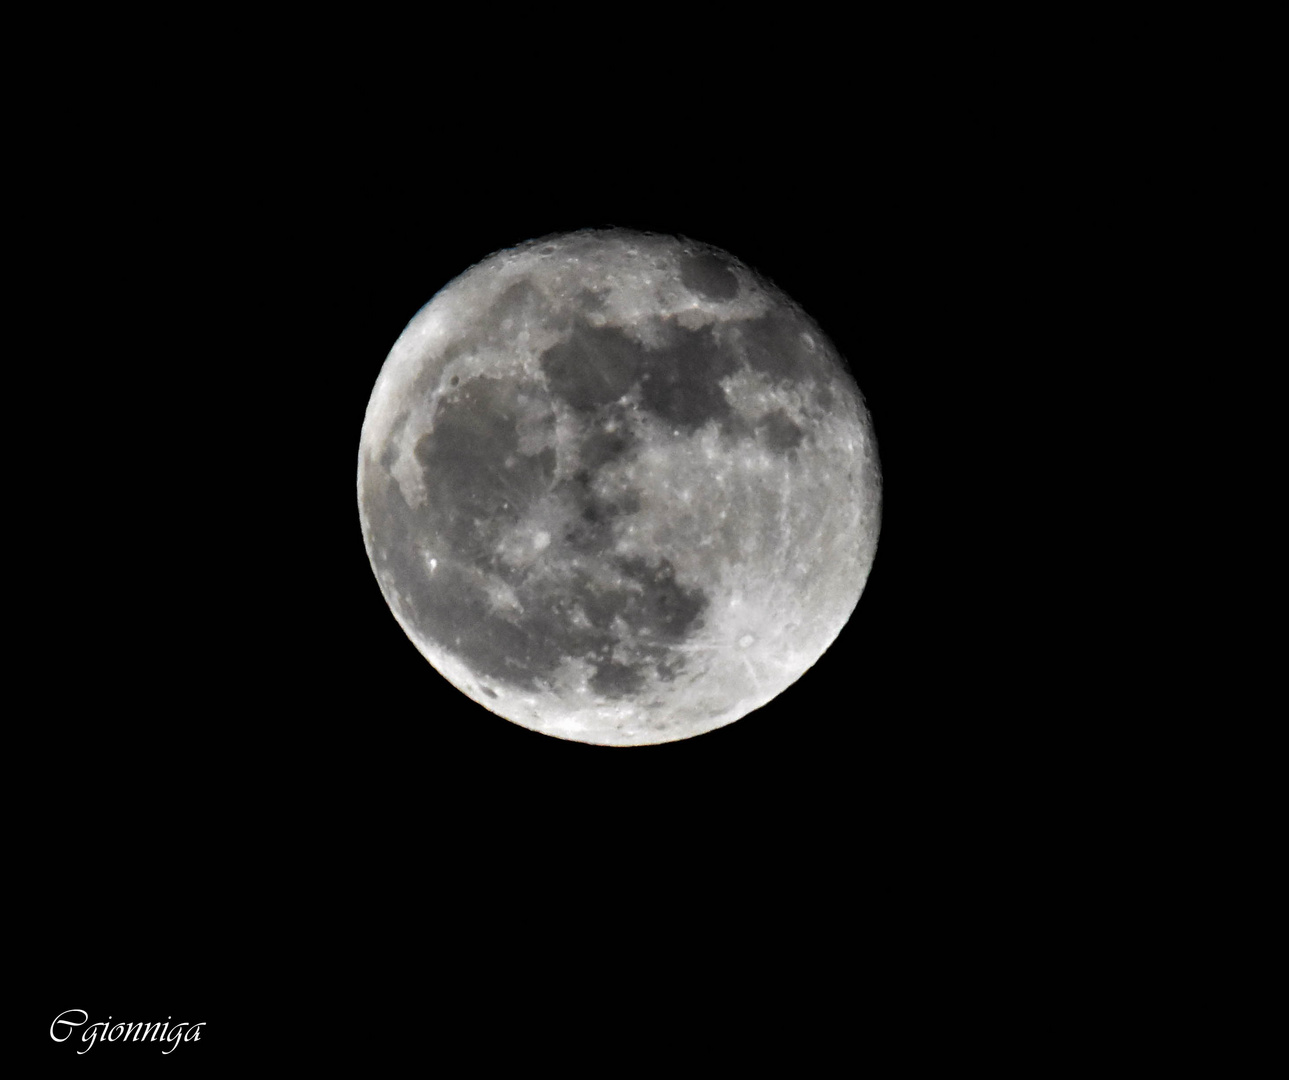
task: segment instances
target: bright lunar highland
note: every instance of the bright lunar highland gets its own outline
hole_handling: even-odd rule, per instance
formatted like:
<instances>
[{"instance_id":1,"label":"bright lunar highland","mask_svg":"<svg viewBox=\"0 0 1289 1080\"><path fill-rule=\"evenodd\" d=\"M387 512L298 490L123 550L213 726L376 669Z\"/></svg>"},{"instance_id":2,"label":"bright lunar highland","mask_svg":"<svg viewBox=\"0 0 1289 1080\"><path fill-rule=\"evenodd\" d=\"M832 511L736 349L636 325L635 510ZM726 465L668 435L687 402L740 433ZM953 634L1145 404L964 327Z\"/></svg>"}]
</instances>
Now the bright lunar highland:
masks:
<instances>
[{"instance_id":1,"label":"bright lunar highland","mask_svg":"<svg viewBox=\"0 0 1289 1080\"><path fill-rule=\"evenodd\" d=\"M882 486L873 427L860 390L827 336L788 297L730 254L686 239L609 229L549 237L494 254L449 283L410 321L384 363L367 408L359 451L358 498L362 532L379 587L399 624L428 661L468 697L512 722L560 738L618 747L680 740L730 723L772 700L807 671L837 637L860 599L876 552Z\"/></svg>"}]
</instances>

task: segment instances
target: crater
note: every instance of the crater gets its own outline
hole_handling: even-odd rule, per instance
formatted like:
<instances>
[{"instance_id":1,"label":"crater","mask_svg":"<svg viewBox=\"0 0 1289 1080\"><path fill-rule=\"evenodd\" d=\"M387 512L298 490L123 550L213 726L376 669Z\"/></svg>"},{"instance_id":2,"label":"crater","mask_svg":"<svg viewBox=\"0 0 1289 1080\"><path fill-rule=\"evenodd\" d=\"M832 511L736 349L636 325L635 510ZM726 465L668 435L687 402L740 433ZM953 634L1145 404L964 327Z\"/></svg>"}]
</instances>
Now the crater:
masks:
<instances>
[{"instance_id":1,"label":"crater","mask_svg":"<svg viewBox=\"0 0 1289 1080\"><path fill-rule=\"evenodd\" d=\"M713 253L707 252L683 258L680 266L682 283L691 291L709 300L728 300L737 296L739 289L738 281L727 260Z\"/></svg>"}]
</instances>

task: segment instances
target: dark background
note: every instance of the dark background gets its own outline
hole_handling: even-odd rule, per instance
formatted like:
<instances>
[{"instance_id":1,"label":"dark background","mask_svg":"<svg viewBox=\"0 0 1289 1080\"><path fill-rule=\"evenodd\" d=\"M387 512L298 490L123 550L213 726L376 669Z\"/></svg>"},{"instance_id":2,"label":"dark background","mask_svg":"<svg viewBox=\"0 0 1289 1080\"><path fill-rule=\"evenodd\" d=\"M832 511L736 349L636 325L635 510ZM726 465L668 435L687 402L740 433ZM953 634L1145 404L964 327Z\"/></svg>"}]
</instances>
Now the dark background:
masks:
<instances>
[{"instance_id":1,"label":"dark background","mask_svg":"<svg viewBox=\"0 0 1289 1080\"><path fill-rule=\"evenodd\" d=\"M844 72L797 100L762 85L755 108L712 120L646 91L610 110L451 109L434 93L392 116L383 97L282 93L232 109L217 95L171 113L153 90L100 109L88 98L65 120L28 207L50 236L33 259L34 382L20 401L33 414L31 575L41 597L28 634L27 756L10 763L32 790L21 884L41 958L28 983L42 1053L73 1054L45 1037L54 1014L78 1006L99 1019L207 1021L205 1040L172 1054L227 1067L352 1053L406 1056L419 1044L497 1025L521 1029L567 1007L602 1029L677 1007L738 1013L737 1038L753 1038L759 1011L837 1029L851 1004L819 989L880 963L897 997L906 985L892 957L944 926L943 894L982 872L991 822L1014 821L1019 794L1004 761L1025 750L1030 679L1016 670L1030 627L1002 613L995 571L1026 535L998 526L999 480L1023 441L997 427L1016 399L1015 358L1044 290L1030 251L1059 228L1055 211L1031 220L1016 172L1034 162L913 80L859 92ZM453 277L494 250L542 235L597 224L681 234L728 249L799 300L848 359L872 411L886 479L877 562L854 617L825 657L779 699L727 728L678 744L615 750L559 741L503 721L457 693L423 661L389 614L366 560L355 503L357 447L365 405L385 355L411 316ZM1043 786L1045 743L1025 783ZM96 1045L93 1061L140 1050Z\"/></svg>"}]
</instances>

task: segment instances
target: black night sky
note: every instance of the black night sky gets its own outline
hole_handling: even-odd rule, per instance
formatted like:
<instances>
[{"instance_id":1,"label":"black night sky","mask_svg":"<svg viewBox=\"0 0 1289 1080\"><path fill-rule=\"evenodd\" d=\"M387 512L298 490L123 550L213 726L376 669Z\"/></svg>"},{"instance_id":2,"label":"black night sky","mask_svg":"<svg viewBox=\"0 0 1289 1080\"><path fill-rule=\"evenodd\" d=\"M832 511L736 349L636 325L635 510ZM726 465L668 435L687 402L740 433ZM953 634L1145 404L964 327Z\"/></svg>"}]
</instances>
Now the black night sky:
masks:
<instances>
[{"instance_id":1,"label":"black night sky","mask_svg":"<svg viewBox=\"0 0 1289 1080\"><path fill-rule=\"evenodd\" d=\"M986 549L1019 541L998 535L988 492L1013 446L990 427L1020 334L1011 315L1034 288L976 144L934 128L935 108L902 125L890 101L719 124L677 124L661 102L638 123L609 125L580 112L558 126L479 111L452 122L439 102L397 124L345 106L343 93L325 108L223 113L164 127L85 121L75 160L99 162L93 181L64 169L47 194L76 259L50 261L52 308L41 316L59 361L41 368L43 401L74 390L74 445L40 451L60 490L77 481L76 522L40 549L40 572L58 595L40 635L57 655L33 710L36 832L51 871L21 880L42 909L34 938L51 944L34 1012L76 1006L139 1021L205 1009L226 1035L224 1066L247 1064L238 1047L275 1045L262 1029L281 1009L399 1021L419 1041L430 992L483 1002L536 999L561 956L585 958L582 1003L594 1002L604 968L646 964L631 940L687 941L727 974L773 962L772 938L810 971L835 954L844 983L857 965L853 935L914 896L895 885L944 834L931 819L951 819L1021 723L1018 706L997 712L1015 640L1030 631L999 616ZM563 742L515 726L470 702L429 668L390 615L369 566L357 520L355 478L360 424L376 374L405 323L450 279L491 252L537 236L601 224L687 236L726 249L767 276L811 313L850 364L873 416L884 470L883 525L875 565L852 621L816 666L774 702L728 727L679 743L623 750Z\"/></svg>"}]
</instances>

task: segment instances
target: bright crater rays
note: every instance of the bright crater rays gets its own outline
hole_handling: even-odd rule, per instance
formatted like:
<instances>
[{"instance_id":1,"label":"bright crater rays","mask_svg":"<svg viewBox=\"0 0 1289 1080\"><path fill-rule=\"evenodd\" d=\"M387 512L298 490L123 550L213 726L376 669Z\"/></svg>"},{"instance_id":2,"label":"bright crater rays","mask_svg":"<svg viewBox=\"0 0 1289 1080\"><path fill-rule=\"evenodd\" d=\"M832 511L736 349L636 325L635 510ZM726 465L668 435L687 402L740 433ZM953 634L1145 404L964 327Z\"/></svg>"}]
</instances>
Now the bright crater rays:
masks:
<instances>
[{"instance_id":1,"label":"bright crater rays","mask_svg":"<svg viewBox=\"0 0 1289 1080\"><path fill-rule=\"evenodd\" d=\"M774 698L808 670L840 633L862 593L875 553L880 521L880 475L872 425L858 387L822 331L785 296L725 252L686 240L617 230L590 230L531 242L493 255L455 279L412 319L387 358L368 405L359 452L358 497L362 531L377 582L396 619L425 658L468 697L515 723L558 737L605 745L637 745L679 740L731 723Z\"/></svg>"}]
</instances>

